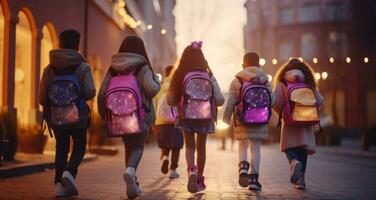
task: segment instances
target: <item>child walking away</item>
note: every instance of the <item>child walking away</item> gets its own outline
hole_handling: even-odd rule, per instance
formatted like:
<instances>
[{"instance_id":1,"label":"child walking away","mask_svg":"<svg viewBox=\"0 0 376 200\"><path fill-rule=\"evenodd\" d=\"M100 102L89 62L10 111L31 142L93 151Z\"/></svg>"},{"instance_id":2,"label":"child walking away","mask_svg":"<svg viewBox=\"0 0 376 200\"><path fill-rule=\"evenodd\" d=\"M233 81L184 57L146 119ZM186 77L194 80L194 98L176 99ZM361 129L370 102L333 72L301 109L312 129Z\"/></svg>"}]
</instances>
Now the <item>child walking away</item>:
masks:
<instances>
[{"instance_id":1,"label":"child walking away","mask_svg":"<svg viewBox=\"0 0 376 200\"><path fill-rule=\"evenodd\" d=\"M156 102L156 125L154 129L157 134L159 148L161 148L161 162L162 160L161 169L162 173L166 175L169 171L169 178L178 178L179 176L176 170L178 165L180 150L183 146L183 135L179 129L175 128L175 124L177 116L177 111L176 107L168 106L166 99L166 95L169 88L172 75L173 66L168 66L165 70L165 79L162 84L161 90L155 98ZM171 163L169 168L169 155L171 151Z\"/></svg>"},{"instance_id":2,"label":"child walking away","mask_svg":"<svg viewBox=\"0 0 376 200\"><path fill-rule=\"evenodd\" d=\"M243 70L237 73L230 86L229 95L224 114L223 121L227 123L231 123L231 117L233 114L234 130L234 136L239 142L239 184L243 187L247 187L249 184L249 190L260 190L262 187L259 181L259 171L261 152L260 154L261 140L268 138L268 123L271 116L271 106L273 101L273 97L270 83L267 76L259 66L259 56L255 53L251 52L246 54L243 59ZM249 160L247 155L248 145L251 153Z\"/></svg>"},{"instance_id":3,"label":"child walking away","mask_svg":"<svg viewBox=\"0 0 376 200\"><path fill-rule=\"evenodd\" d=\"M39 101L43 108L43 117L54 134L56 142L55 167L55 182L56 196L61 197L74 196L78 195L78 191L75 180L79 166L84 156L86 149L86 131L89 124L89 109L86 101L93 98L96 92L91 69L82 56L78 53L80 38L80 33L75 30L65 30L59 34L59 49L52 50L50 53L50 64L44 69L41 80L39 91ZM67 160L70 144L70 136L73 140L73 150L68 163Z\"/></svg>"},{"instance_id":4,"label":"child walking away","mask_svg":"<svg viewBox=\"0 0 376 200\"><path fill-rule=\"evenodd\" d=\"M206 144L207 134L215 131L214 123L216 119L216 107L221 106L224 102L224 98L220 91L218 84L211 71L201 49L202 42L192 42L183 52L179 65L173 77L167 96L167 103L172 106L178 106L178 118L176 123L176 127L183 131L186 148L186 160L188 168L188 191L192 193L204 190L206 188L203 175L206 158ZM197 168L195 164L195 150L197 150ZM196 134L197 139L194 138Z\"/></svg>"},{"instance_id":5,"label":"child walking away","mask_svg":"<svg viewBox=\"0 0 376 200\"><path fill-rule=\"evenodd\" d=\"M314 133L320 119L319 112L319 108L322 104L324 99L317 90L312 70L305 62L301 62L299 59L293 58L284 65L276 74L275 87L275 102L273 109L279 114L280 124L282 119L281 136L280 144L282 152L285 152L290 164L290 181L297 189L305 189L305 174L307 162L307 155L315 154L315 137Z\"/></svg>"},{"instance_id":6,"label":"child walking away","mask_svg":"<svg viewBox=\"0 0 376 200\"><path fill-rule=\"evenodd\" d=\"M133 199L141 195L141 190L137 181L136 172L139 163L142 157L145 141L147 137L148 131L155 121L155 114L152 99L160 90L160 86L151 67L142 39L136 36L129 36L124 39L120 47L119 52L112 56L111 65L106 74L102 83L98 96L98 109L102 119L106 121L110 137L122 137L125 149L125 161L126 169L123 175L126 185L127 194L129 199Z\"/></svg>"}]
</instances>

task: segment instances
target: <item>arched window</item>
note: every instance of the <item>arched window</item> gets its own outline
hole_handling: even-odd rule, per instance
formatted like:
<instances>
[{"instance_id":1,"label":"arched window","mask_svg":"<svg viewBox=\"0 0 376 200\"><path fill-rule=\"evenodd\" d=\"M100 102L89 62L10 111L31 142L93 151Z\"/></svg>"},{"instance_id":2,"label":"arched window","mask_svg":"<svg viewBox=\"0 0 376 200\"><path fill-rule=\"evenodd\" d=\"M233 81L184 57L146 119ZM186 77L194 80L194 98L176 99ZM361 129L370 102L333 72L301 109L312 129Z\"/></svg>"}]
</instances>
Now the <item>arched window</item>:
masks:
<instances>
[{"instance_id":1,"label":"arched window","mask_svg":"<svg viewBox=\"0 0 376 200\"><path fill-rule=\"evenodd\" d=\"M33 51L35 51L33 48L33 31L35 31L35 24L31 15L30 11L26 9L22 9L18 15L19 21L16 27L16 41L15 64L15 100L14 104L17 109L17 113L19 122L22 127L33 122L35 118L32 114L33 102L35 88L34 79L35 72L33 70Z\"/></svg>"},{"instance_id":2,"label":"arched window","mask_svg":"<svg viewBox=\"0 0 376 200\"><path fill-rule=\"evenodd\" d=\"M42 30L43 37L41 41L41 50L40 71L40 75L42 75L44 69L49 63L49 52L53 49L57 48L58 46L57 36L56 31L54 27L51 23L47 22L43 27Z\"/></svg>"},{"instance_id":3,"label":"arched window","mask_svg":"<svg viewBox=\"0 0 376 200\"><path fill-rule=\"evenodd\" d=\"M301 36L300 46L301 52L301 56L305 59L311 59L316 56L317 56L318 46L318 44L317 39L315 35L311 33L306 33Z\"/></svg>"},{"instance_id":4,"label":"arched window","mask_svg":"<svg viewBox=\"0 0 376 200\"><path fill-rule=\"evenodd\" d=\"M0 67L0 108L4 105L3 101L4 95L5 95L3 90L4 88L5 78L4 69L6 66L4 59L7 54L5 46L6 40L7 35L6 34L7 29L6 26L7 26L6 22L9 16L8 5L7 7L7 2L3 0L1 0L0 3Z\"/></svg>"}]
</instances>

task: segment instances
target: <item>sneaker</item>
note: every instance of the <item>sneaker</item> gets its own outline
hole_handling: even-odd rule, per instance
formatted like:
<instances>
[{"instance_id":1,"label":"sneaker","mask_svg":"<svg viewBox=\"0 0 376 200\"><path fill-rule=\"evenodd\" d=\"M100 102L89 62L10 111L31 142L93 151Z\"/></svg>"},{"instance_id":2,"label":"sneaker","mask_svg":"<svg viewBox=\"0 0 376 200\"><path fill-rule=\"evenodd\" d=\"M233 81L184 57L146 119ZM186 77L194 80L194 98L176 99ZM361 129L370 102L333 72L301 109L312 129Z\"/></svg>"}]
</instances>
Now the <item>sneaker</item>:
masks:
<instances>
[{"instance_id":1,"label":"sneaker","mask_svg":"<svg viewBox=\"0 0 376 200\"><path fill-rule=\"evenodd\" d=\"M139 181L138 183L137 178L136 176L136 182L135 180L136 186L136 190L138 198L139 197L142 195L142 191L139 185Z\"/></svg>"},{"instance_id":2,"label":"sneaker","mask_svg":"<svg viewBox=\"0 0 376 200\"><path fill-rule=\"evenodd\" d=\"M197 192L200 192L206 189L206 186L204 182L205 181L205 177L204 176L200 176L199 178L198 176L197 188L198 188Z\"/></svg>"},{"instance_id":3,"label":"sneaker","mask_svg":"<svg viewBox=\"0 0 376 200\"><path fill-rule=\"evenodd\" d=\"M294 183L294 187L297 189L299 189L304 190L306 187L305 182L304 173L300 172L298 181Z\"/></svg>"},{"instance_id":4,"label":"sneaker","mask_svg":"<svg viewBox=\"0 0 376 200\"><path fill-rule=\"evenodd\" d=\"M57 184L56 182L55 189L55 196L58 197L66 197L66 190L63 184L59 182Z\"/></svg>"},{"instance_id":5,"label":"sneaker","mask_svg":"<svg viewBox=\"0 0 376 200\"><path fill-rule=\"evenodd\" d=\"M135 169L130 167L128 167L126 171L123 175L124 180L126 183L126 185L127 195L129 199L135 199L137 196L137 187L135 173Z\"/></svg>"},{"instance_id":6,"label":"sneaker","mask_svg":"<svg viewBox=\"0 0 376 200\"><path fill-rule=\"evenodd\" d=\"M187 188L190 193L196 193L198 191L198 187L197 180L198 182L197 173L197 168L194 166L190 166L192 167L188 167L187 172L188 170L188 181Z\"/></svg>"},{"instance_id":7,"label":"sneaker","mask_svg":"<svg viewBox=\"0 0 376 200\"><path fill-rule=\"evenodd\" d=\"M70 172L66 171L64 171L62 177L62 184L63 184L65 188L66 196L77 196L79 192L78 191L75 181L75 179Z\"/></svg>"},{"instance_id":8,"label":"sneaker","mask_svg":"<svg viewBox=\"0 0 376 200\"><path fill-rule=\"evenodd\" d=\"M247 187L249 183L249 179L248 172L250 165L247 161L241 161L239 164L239 181L238 181L240 186L245 187Z\"/></svg>"},{"instance_id":9,"label":"sneaker","mask_svg":"<svg viewBox=\"0 0 376 200\"><path fill-rule=\"evenodd\" d=\"M290 178L290 182L293 183L297 182L298 181L300 172L302 167L302 163L300 161L296 160L292 160L290 164L291 165L290 168L290 174L291 172Z\"/></svg>"},{"instance_id":10,"label":"sneaker","mask_svg":"<svg viewBox=\"0 0 376 200\"><path fill-rule=\"evenodd\" d=\"M170 170L169 177L169 178L174 179L175 178L179 178L180 175L178 174L176 170Z\"/></svg>"},{"instance_id":11,"label":"sneaker","mask_svg":"<svg viewBox=\"0 0 376 200\"><path fill-rule=\"evenodd\" d=\"M249 190L261 190L262 186L259 182L258 180L259 174L249 174Z\"/></svg>"},{"instance_id":12,"label":"sneaker","mask_svg":"<svg viewBox=\"0 0 376 200\"><path fill-rule=\"evenodd\" d=\"M169 170L168 168L169 164L169 160L167 156L163 156L162 159L161 171L163 174L167 174Z\"/></svg>"}]
</instances>

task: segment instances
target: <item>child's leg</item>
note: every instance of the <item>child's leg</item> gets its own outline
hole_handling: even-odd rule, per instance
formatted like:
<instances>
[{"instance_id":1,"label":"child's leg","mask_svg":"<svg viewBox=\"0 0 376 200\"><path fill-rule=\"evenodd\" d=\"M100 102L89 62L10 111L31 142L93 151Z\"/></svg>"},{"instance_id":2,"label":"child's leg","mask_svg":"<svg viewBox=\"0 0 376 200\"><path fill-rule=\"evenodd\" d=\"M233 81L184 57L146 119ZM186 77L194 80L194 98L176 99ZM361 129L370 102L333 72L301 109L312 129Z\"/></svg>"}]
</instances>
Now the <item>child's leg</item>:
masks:
<instances>
[{"instance_id":1,"label":"child's leg","mask_svg":"<svg viewBox=\"0 0 376 200\"><path fill-rule=\"evenodd\" d=\"M136 135L132 135L131 148L128 160L128 167L133 167L131 168L137 169L139 163L142 157L144 149L144 145L147 137L147 132L143 132L145 133L140 133Z\"/></svg>"},{"instance_id":2,"label":"child's leg","mask_svg":"<svg viewBox=\"0 0 376 200\"><path fill-rule=\"evenodd\" d=\"M259 140L249 140L250 142L250 149L251 159L250 165L251 163L250 172L252 174L259 174L259 170L261 154L260 151L261 145L261 141Z\"/></svg>"},{"instance_id":3,"label":"child's leg","mask_svg":"<svg viewBox=\"0 0 376 200\"><path fill-rule=\"evenodd\" d=\"M290 181L291 183L295 183L298 181L301 171L302 167L302 163L299 160L299 147L293 147L295 148L290 148L286 150L285 151L287 157L290 163Z\"/></svg>"},{"instance_id":4,"label":"child's leg","mask_svg":"<svg viewBox=\"0 0 376 200\"><path fill-rule=\"evenodd\" d=\"M172 170L176 170L177 166L178 168L178 163L179 159L180 149L178 148L175 148L171 149L171 164L170 169Z\"/></svg>"},{"instance_id":5,"label":"child's leg","mask_svg":"<svg viewBox=\"0 0 376 200\"><path fill-rule=\"evenodd\" d=\"M169 155L170 149L168 148L161 148L161 158L162 160L164 156L169 157Z\"/></svg>"},{"instance_id":6,"label":"child's leg","mask_svg":"<svg viewBox=\"0 0 376 200\"><path fill-rule=\"evenodd\" d=\"M198 175L199 177L204 175L203 174L206 160L206 144L207 134L197 134L197 157Z\"/></svg>"},{"instance_id":7,"label":"child's leg","mask_svg":"<svg viewBox=\"0 0 376 200\"><path fill-rule=\"evenodd\" d=\"M56 146L55 165L55 184L59 182L61 182L62 175L65 169L66 171L67 167L67 160L69 149L70 137L68 133L63 131L55 131L54 134L56 142Z\"/></svg>"},{"instance_id":8,"label":"child's leg","mask_svg":"<svg viewBox=\"0 0 376 200\"><path fill-rule=\"evenodd\" d=\"M73 146L73 150L70 157L69 162L68 170L74 178L77 174L78 168L85 154L86 150L86 128L84 129L80 129L74 130L72 134Z\"/></svg>"},{"instance_id":9,"label":"child's leg","mask_svg":"<svg viewBox=\"0 0 376 200\"><path fill-rule=\"evenodd\" d=\"M190 167L191 167L195 165L194 159L195 149L195 134L191 133L187 133L186 132L182 133L184 134L185 145L186 153L185 151L187 166Z\"/></svg>"},{"instance_id":10,"label":"child's leg","mask_svg":"<svg viewBox=\"0 0 376 200\"><path fill-rule=\"evenodd\" d=\"M239 140L239 162L246 161L248 162L248 154L247 154L249 142L248 139L241 139L243 140Z\"/></svg>"},{"instance_id":11,"label":"child's leg","mask_svg":"<svg viewBox=\"0 0 376 200\"><path fill-rule=\"evenodd\" d=\"M298 159L302 164L301 172L304 173L305 173L306 168L307 164L307 158L308 160L307 151L305 148L299 148L298 155Z\"/></svg>"},{"instance_id":12,"label":"child's leg","mask_svg":"<svg viewBox=\"0 0 376 200\"><path fill-rule=\"evenodd\" d=\"M131 140L132 140L131 137L127 136L123 136L125 137L122 137L122 139L125 151L125 166L128 167L129 155L130 157L131 149L132 145L130 144L132 143Z\"/></svg>"},{"instance_id":13,"label":"child's leg","mask_svg":"<svg viewBox=\"0 0 376 200\"><path fill-rule=\"evenodd\" d=\"M298 157L297 149L295 148L288 148L290 149L286 149L285 152L287 158L289 162L290 164L292 160L299 160Z\"/></svg>"}]
</instances>

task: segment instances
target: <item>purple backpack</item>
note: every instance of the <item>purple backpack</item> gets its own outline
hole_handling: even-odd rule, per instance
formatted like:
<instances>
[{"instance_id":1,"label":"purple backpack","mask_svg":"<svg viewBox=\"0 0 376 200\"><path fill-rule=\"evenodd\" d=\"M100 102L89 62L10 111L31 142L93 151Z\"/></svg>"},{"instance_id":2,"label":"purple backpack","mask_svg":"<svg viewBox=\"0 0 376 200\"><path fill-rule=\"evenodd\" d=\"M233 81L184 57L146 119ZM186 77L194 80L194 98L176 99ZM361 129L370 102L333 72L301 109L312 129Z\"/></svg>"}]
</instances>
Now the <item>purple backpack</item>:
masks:
<instances>
[{"instance_id":1,"label":"purple backpack","mask_svg":"<svg viewBox=\"0 0 376 200\"><path fill-rule=\"evenodd\" d=\"M214 119L215 115L214 96L212 81L208 72L198 71L193 71L186 74L183 83L184 94L184 98L182 98L183 116L182 114L183 119L187 120L198 121L205 121Z\"/></svg>"},{"instance_id":2,"label":"purple backpack","mask_svg":"<svg viewBox=\"0 0 376 200\"><path fill-rule=\"evenodd\" d=\"M269 120L271 116L271 95L269 89L265 85L253 83L249 81L245 81L242 85L240 93L240 103L235 107L235 111L236 117L243 125L251 125L249 126L255 125L268 124Z\"/></svg>"},{"instance_id":3,"label":"purple backpack","mask_svg":"<svg viewBox=\"0 0 376 200\"><path fill-rule=\"evenodd\" d=\"M144 117L145 113L142 105L142 101L141 92L137 82L135 71L130 72L132 73L126 74L122 74L115 76L111 78L105 94L106 119L109 132L109 137L116 137L143 132L145 129L144 121Z\"/></svg>"},{"instance_id":4,"label":"purple backpack","mask_svg":"<svg viewBox=\"0 0 376 200\"><path fill-rule=\"evenodd\" d=\"M296 83L287 83L287 90L286 95L287 99L283 108L283 118L286 125L293 126L307 126L316 125L320 123L319 107L317 103L316 97L314 89L305 83L298 82ZM280 114L280 119L281 117L282 111Z\"/></svg>"},{"instance_id":5,"label":"purple backpack","mask_svg":"<svg viewBox=\"0 0 376 200\"><path fill-rule=\"evenodd\" d=\"M82 94L81 87L82 86L80 81L74 73L77 68L72 73L68 74L59 74L55 72L55 76L52 81L48 84L47 91L47 105L45 109L43 114L44 119L46 119L48 126L54 130L67 130L77 128L82 128L87 127L89 120L89 110L85 99Z\"/></svg>"}]
</instances>

